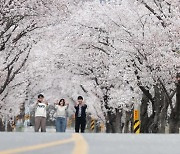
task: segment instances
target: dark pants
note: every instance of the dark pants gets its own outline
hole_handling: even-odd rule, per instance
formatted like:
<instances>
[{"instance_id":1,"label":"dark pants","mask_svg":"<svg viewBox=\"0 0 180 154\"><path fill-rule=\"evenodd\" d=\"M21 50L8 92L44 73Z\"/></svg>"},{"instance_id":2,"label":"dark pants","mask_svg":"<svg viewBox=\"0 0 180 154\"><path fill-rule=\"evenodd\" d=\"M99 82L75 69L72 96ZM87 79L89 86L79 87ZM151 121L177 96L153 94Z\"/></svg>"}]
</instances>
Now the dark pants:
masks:
<instances>
[{"instance_id":1,"label":"dark pants","mask_svg":"<svg viewBox=\"0 0 180 154\"><path fill-rule=\"evenodd\" d=\"M35 117L35 132L39 132L40 127L41 128L41 132L46 132L46 117L45 117L37 116L39 117Z\"/></svg>"},{"instance_id":2,"label":"dark pants","mask_svg":"<svg viewBox=\"0 0 180 154\"><path fill-rule=\"evenodd\" d=\"M81 128L81 133L84 133L86 124L86 119L81 117L77 117L75 121L75 132L78 133L79 133L79 129Z\"/></svg>"}]
</instances>

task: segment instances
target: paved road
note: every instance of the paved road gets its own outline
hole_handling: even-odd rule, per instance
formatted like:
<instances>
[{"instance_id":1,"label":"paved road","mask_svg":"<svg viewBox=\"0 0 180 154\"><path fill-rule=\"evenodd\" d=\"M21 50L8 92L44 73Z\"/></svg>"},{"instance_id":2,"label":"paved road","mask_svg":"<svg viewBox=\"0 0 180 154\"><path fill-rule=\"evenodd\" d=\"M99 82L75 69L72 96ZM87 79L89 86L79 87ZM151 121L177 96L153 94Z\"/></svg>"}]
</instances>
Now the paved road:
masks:
<instances>
[{"instance_id":1,"label":"paved road","mask_svg":"<svg viewBox=\"0 0 180 154\"><path fill-rule=\"evenodd\" d=\"M85 134L63 133L39 133L26 132L22 133L0 133L0 154L16 153L31 154L180 154L180 134L174 135L159 135L151 134L147 135L121 134Z\"/></svg>"}]
</instances>

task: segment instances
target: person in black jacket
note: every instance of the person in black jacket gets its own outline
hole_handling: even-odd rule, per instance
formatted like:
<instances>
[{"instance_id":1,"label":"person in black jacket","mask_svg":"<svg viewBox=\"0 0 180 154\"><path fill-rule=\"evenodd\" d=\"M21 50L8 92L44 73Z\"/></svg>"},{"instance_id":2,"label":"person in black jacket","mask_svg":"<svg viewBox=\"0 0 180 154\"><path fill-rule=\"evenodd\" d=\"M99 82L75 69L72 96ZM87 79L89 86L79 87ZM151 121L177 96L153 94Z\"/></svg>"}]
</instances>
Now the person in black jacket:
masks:
<instances>
[{"instance_id":1,"label":"person in black jacket","mask_svg":"<svg viewBox=\"0 0 180 154\"><path fill-rule=\"evenodd\" d=\"M86 124L86 112L87 106L85 103L84 105L83 98L82 96L78 96L78 101L76 105L74 106L76 110L75 115L75 132L78 133L79 133L79 129L81 128L81 133L84 133Z\"/></svg>"}]
</instances>

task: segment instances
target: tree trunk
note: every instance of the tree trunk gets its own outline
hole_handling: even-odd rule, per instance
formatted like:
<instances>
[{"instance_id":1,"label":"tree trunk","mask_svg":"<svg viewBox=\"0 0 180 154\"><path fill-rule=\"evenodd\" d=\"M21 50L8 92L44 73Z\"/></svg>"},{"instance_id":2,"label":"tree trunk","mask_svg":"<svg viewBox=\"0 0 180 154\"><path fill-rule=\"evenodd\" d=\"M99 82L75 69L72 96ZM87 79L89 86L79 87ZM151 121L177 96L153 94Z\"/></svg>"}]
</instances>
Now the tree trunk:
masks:
<instances>
[{"instance_id":1,"label":"tree trunk","mask_svg":"<svg viewBox=\"0 0 180 154\"><path fill-rule=\"evenodd\" d=\"M155 101L153 105L153 109L154 117L152 124L150 126L150 128L149 128L152 133L158 133L159 129L159 116L162 104L161 103L161 90L159 86L159 84L157 84L154 86L155 94L154 101Z\"/></svg>"},{"instance_id":2,"label":"tree trunk","mask_svg":"<svg viewBox=\"0 0 180 154\"><path fill-rule=\"evenodd\" d=\"M0 118L0 131L5 131L5 126L2 120L2 118Z\"/></svg>"},{"instance_id":3,"label":"tree trunk","mask_svg":"<svg viewBox=\"0 0 180 154\"><path fill-rule=\"evenodd\" d=\"M121 121L122 113L119 109L116 109L115 122L115 132L118 133L122 133Z\"/></svg>"},{"instance_id":4,"label":"tree trunk","mask_svg":"<svg viewBox=\"0 0 180 154\"><path fill-rule=\"evenodd\" d=\"M159 132L157 133L165 133L165 129L167 121L167 116L168 106L169 106L167 97L164 93L164 99L162 100L163 102L163 106L160 113L160 119L159 117L160 121Z\"/></svg>"},{"instance_id":5,"label":"tree trunk","mask_svg":"<svg viewBox=\"0 0 180 154\"><path fill-rule=\"evenodd\" d=\"M112 133L112 131L110 123L107 121L106 122L106 133Z\"/></svg>"},{"instance_id":6,"label":"tree trunk","mask_svg":"<svg viewBox=\"0 0 180 154\"><path fill-rule=\"evenodd\" d=\"M126 111L126 115L124 129L124 133L130 133L131 131L130 126L131 122L132 112L130 111Z\"/></svg>"},{"instance_id":7,"label":"tree trunk","mask_svg":"<svg viewBox=\"0 0 180 154\"><path fill-rule=\"evenodd\" d=\"M12 132L13 130L12 126L10 122L11 121L8 121L7 128L7 132Z\"/></svg>"},{"instance_id":8,"label":"tree trunk","mask_svg":"<svg viewBox=\"0 0 180 154\"><path fill-rule=\"evenodd\" d=\"M149 99L145 96L147 95L143 94L142 100L141 103L142 101L140 108L140 117L141 121L140 130L141 133L148 133L148 120L149 122L148 113L148 107Z\"/></svg>"},{"instance_id":9,"label":"tree trunk","mask_svg":"<svg viewBox=\"0 0 180 154\"><path fill-rule=\"evenodd\" d=\"M179 75L176 85L176 103L174 108L171 113L170 118L170 124L169 122L170 127L169 130L170 128L169 132L172 133L179 133L180 121L180 77Z\"/></svg>"}]
</instances>

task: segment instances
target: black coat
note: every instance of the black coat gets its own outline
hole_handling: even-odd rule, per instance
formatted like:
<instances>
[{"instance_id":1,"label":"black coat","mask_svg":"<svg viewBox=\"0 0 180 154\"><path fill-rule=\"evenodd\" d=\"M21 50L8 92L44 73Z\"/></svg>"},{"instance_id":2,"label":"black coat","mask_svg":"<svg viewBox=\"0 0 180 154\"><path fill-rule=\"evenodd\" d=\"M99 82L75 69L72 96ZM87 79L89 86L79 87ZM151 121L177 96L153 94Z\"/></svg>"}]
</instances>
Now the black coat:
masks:
<instances>
[{"instance_id":1,"label":"black coat","mask_svg":"<svg viewBox=\"0 0 180 154\"><path fill-rule=\"evenodd\" d=\"M85 103L82 107L81 114L81 118L87 119L86 118L86 113L87 105ZM79 117L78 116L79 108L79 104L78 106L74 106L74 107L76 110L75 114L75 118Z\"/></svg>"}]
</instances>

